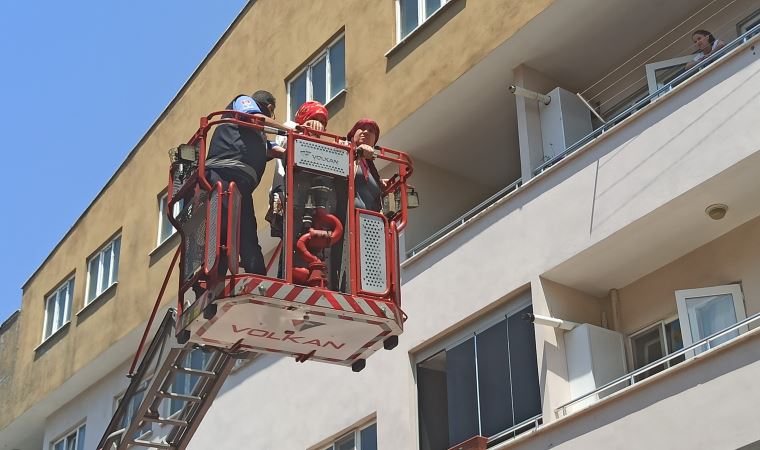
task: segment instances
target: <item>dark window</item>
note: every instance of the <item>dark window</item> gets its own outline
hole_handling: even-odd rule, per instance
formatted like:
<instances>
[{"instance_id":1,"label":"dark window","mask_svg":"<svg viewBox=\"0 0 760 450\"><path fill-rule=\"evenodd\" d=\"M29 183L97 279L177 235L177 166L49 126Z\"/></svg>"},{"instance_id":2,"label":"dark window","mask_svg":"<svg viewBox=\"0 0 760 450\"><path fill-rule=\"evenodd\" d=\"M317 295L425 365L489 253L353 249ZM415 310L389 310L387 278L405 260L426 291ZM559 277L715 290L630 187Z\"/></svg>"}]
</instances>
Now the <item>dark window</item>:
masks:
<instances>
[{"instance_id":1,"label":"dark window","mask_svg":"<svg viewBox=\"0 0 760 450\"><path fill-rule=\"evenodd\" d=\"M424 450L447 449L477 435L491 437L525 420L540 414L541 409L533 325L520 319L521 314L532 311L532 307L528 306L458 344L444 350L417 364L417 375L420 433L420 448Z\"/></svg>"}]
</instances>

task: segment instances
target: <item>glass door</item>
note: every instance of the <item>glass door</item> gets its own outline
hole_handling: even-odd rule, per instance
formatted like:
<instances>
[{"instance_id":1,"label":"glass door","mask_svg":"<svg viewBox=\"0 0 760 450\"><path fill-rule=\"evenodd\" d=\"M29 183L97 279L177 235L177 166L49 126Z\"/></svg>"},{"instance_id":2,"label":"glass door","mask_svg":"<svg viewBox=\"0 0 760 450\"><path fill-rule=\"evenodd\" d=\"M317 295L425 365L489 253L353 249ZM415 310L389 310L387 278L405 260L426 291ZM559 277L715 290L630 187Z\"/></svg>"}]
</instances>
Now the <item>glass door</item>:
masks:
<instances>
[{"instance_id":1,"label":"glass door","mask_svg":"<svg viewBox=\"0 0 760 450\"><path fill-rule=\"evenodd\" d=\"M693 61L694 55L689 55L649 64L645 66L648 85L650 95L665 86L682 73L687 63Z\"/></svg>"},{"instance_id":2,"label":"glass door","mask_svg":"<svg viewBox=\"0 0 760 450\"><path fill-rule=\"evenodd\" d=\"M680 290L675 292L679 318L681 325L684 346L688 346L700 340L723 330L746 318L743 297L740 284L717 286L707 288ZM746 326L736 330L710 342L708 347L702 347L695 352L698 353L723 343L747 331Z\"/></svg>"}]
</instances>

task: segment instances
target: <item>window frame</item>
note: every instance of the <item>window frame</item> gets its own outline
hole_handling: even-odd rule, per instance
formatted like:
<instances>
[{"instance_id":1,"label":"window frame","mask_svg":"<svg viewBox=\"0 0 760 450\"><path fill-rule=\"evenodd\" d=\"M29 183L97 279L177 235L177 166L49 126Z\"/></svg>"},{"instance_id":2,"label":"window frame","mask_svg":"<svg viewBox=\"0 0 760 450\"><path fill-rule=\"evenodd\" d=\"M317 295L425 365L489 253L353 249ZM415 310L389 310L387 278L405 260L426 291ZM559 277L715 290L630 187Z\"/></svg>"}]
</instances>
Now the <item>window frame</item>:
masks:
<instances>
[{"instance_id":1,"label":"window frame","mask_svg":"<svg viewBox=\"0 0 760 450\"><path fill-rule=\"evenodd\" d=\"M663 358L681 349L676 349L672 351L668 350L667 337L667 333L666 326L676 322L681 325L678 314L676 314L653 323L635 332L631 333L628 337L628 342L630 359L629 362L631 371L637 370L636 363L635 345L634 344L635 339L657 328L659 332L658 336ZM670 360L663 363L663 370L683 362L683 359L676 362ZM658 372L654 372L645 376L637 381L640 381L653 375ZM683 340L683 331L681 331L682 335L682 348L684 347ZM648 364L655 361L649 361Z\"/></svg>"},{"instance_id":2,"label":"window frame","mask_svg":"<svg viewBox=\"0 0 760 450\"><path fill-rule=\"evenodd\" d=\"M701 337L695 339L692 335L689 317L689 308L686 302L690 299L730 294L732 298L736 320L737 324L746 318L746 312L741 284L736 282L734 284L722 285L701 288L678 290L675 291L675 295L684 347L688 347L707 336ZM686 357L691 358L696 354L706 350L695 350L686 353ZM739 335L746 333L748 329L747 325L736 329ZM707 347L711 348L721 344L713 344Z\"/></svg>"},{"instance_id":3,"label":"window frame","mask_svg":"<svg viewBox=\"0 0 760 450\"><path fill-rule=\"evenodd\" d=\"M132 415L139 409L140 405L145 398L145 394L153 381L153 374L151 374L142 381L135 392L136 393L142 392L143 395L139 403L133 406L132 402L136 397L132 397L123 417L125 424L120 424L120 426L126 426L125 430L131 425L131 421L125 420L131 416L130 409L133 409ZM146 422L142 427L137 430L138 431L137 435L141 437L148 437L152 435L153 429L152 423ZM114 397L114 406L112 415L116 413L125 394L126 394L126 389Z\"/></svg>"},{"instance_id":4,"label":"window frame","mask_svg":"<svg viewBox=\"0 0 760 450\"><path fill-rule=\"evenodd\" d=\"M306 92L305 101L313 101L312 69L324 58L326 66L325 71L325 106L342 94L347 88L346 63L345 40L345 32L341 32L336 38L332 40L307 63L293 75L286 80L287 94L287 118L292 121L296 112L292 110L291 103L292 86L296 79L306 72ZM344 71L344 87L331 96L332 84L332 63L330 59L330 51L340 40L344 40L344 56L343 61Z\"/></svg>"},{"instance_id":5,"label":"window frame","mask_svg":"<svg viewBox=\"0 0 760 450\"><path fill-rule=\"evenodd\" d=\"M164 191L158 195L158 212L159 216L157 234L156 247L160 246L167 241L177 233L177 229L169 222L166 212L166 208L168 205L168 191ZM176 217L181 211L184 202L180 200L173 205L173 216ZM164 238L163 233L164 226L167 222L171 226L172 232Z\"/></svg>"},{"instance_id":6,"label":"window frame","mask_svg":"<svg viewBox=\"0 0 760 450\"><path fill-rule=\"evenodd\" d=\"M87 272L87 279L85 288L85 300L84 305L85 307L92 303L101 296L110 288L118 283L118 272L119 262L121 255L121 243L122 233L118 234L101 247L88 258L86 262ZM97 283L94 296L90 297L90 290L92 281L91 263L96 257L98 258ZM111 257L109 263L109 285L103 286L104 279L102 275L103 273L104 258L102 256L109 250ZM119 246L118 256L114 257L114 253L113 248L118 240Z\"/></svg>"},{"instance_id":7,"label":"window frame","mask_svg":"<svg viewBox=\"0 0 760 450\"><path fill-rule=\"evenodd\" d=\"M420 430L420 424L419 411L421 407L419 396L419 380L418 369L420 364L443 352L447 352L472 338L476 339L478 335L506 320L513 317L524 309L533 305L531 292L528 290L515 295L507 304L490 312L486 315L460 330L414 354L412 358L414 383L416 387L414 400L417 413L415 419L416 434L419 446ZM475 361L475 371L478 412L478 428L482 432L482 426L480 396L480 382L478 378L477 356L478 348L474 341ZM535 381L540 384L540 379Z\"/></svg>"},{"instance_id":8,"label":"window frame","mask_svg":"<svg viewBox=\"0 0 760 450\"><path fill-rule=\"evenodd\" d=\"M71 275L44 298L44 309L45 311L42 330L42 343L54 335L61 329L65 327L71 320L73 300L75 275ZM58 328L54 326L60 317L59 315L57 297L63 289L68 297L66 300L63 315L65 319ZM53 301L53 327L48 335L47 329L50 318L48 309L50 301ZM68 288L71 283L70 291Z\"/></svg>"},{"instance_id":9,"label":"window frame","mask_svg":"<svg viewBox=\"0 0 760 450\"><path fill-rule=\"evenodd\" d=\"M361 432L375 425L376 430L375 432L377 437L377 421L372 421L358 426L334 439L332 439L327 443L316 447L321 450L336 450L336 445L342 441L344 441L349 438L353 438L354 444L354 450L362 450L363 446L361 439ZM375 444L375 448L377 448L377 441Z\"/></svg>"},{"instance_id":10,"label":"window frame","mask_svg":"<svg viewBox=\"0 0 760 450\"><path fill-rule=\"evenodd\" d=\"M395 0L396 32L396 43L399 44L412 35L428 21L439 13L449 3L453 2L455 0L441 0L441 4L439 8L426 17L425 13L428 0L412 0L417 2L417 19L418 17L417 25L406 34L402 36L401 5L401 1L411 1L409 0Z\"/></svg>"},{"instance_id":11,"label":"window frame","mask_svg":"<svg viewBox=\"0 0 760 450\"><path fill-rule=\"evenodd\" d=\"M86 437L86 420L82 422L68 431L62 434L59 438L52 440L49 447L51 450L55 450L57 445L63 443L64 445L63 449L66 450L68 441L67 440L74 435L75 449L84 448L84 441ZM80 432L82 436L82 443L80 448L80 441L79 443L80 436Z\"/></svg>"}]
</instances>

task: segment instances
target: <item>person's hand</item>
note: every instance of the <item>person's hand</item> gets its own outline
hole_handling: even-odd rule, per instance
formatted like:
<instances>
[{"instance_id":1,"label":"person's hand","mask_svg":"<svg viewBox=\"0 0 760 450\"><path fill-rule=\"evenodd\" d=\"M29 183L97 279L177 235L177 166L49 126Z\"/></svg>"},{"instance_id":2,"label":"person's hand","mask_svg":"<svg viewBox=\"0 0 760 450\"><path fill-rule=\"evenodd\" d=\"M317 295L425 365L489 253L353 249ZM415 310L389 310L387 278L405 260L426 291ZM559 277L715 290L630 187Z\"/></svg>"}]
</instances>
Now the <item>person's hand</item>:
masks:
<instances>
[{"instance_id":1,"label":"person's hand","mask_svg":"<svg viewBox=\"0 0 760 450\"><path fill-rule=\"evenodd\" d=\"M366 144L360 144L356 149L357 155L362 158L366 159L375 160L375 153L374 148Z\"/></svg>"},{"instance_id":2,"label":"person's hand","mask_svg":"<svg viewBox=\"0 0 760 450\"><path fill-rule=\"evenodd\" d=\"M271 147L270 151L268 152L268 156L271 158L276 158L284 160L286 159L286 149L280 146L276 145Z\"/></svg>"},{"instance_id":3,"label":"person's hand","mask_svg":"<svg viewBox=\"0 0 760 450\"><path fill-rule=\"evenodd\" d=\"M324 131L325 127L324 126L320 121L311 119L313 120L308 120L304 122L303 127L318 131Z\"/></svg>"}]
</instances>

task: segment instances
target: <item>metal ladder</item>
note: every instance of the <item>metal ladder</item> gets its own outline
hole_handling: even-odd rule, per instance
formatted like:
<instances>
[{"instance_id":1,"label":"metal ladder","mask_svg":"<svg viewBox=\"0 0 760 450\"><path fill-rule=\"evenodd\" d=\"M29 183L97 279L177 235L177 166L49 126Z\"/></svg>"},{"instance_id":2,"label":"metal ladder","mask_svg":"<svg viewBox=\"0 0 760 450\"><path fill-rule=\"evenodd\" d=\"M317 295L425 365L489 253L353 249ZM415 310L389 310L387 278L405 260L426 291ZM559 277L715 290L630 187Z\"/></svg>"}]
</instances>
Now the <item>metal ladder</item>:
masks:
<instances>
[{"instance_id":1,"label":"metal ladder","mask_svg":"<svg viewBox=\"0 0 760 450\"><path fill-rule=\"evenodd\" d=\"M135 448L180 450L185 449L237 360L248 357L247 353L232 353L227 350L206 346L200 347L191 343L180 345L174 337L175 311L170 309L159 327L97 448L101 450L123 450Z\"/></svg>"}]
</instances>

